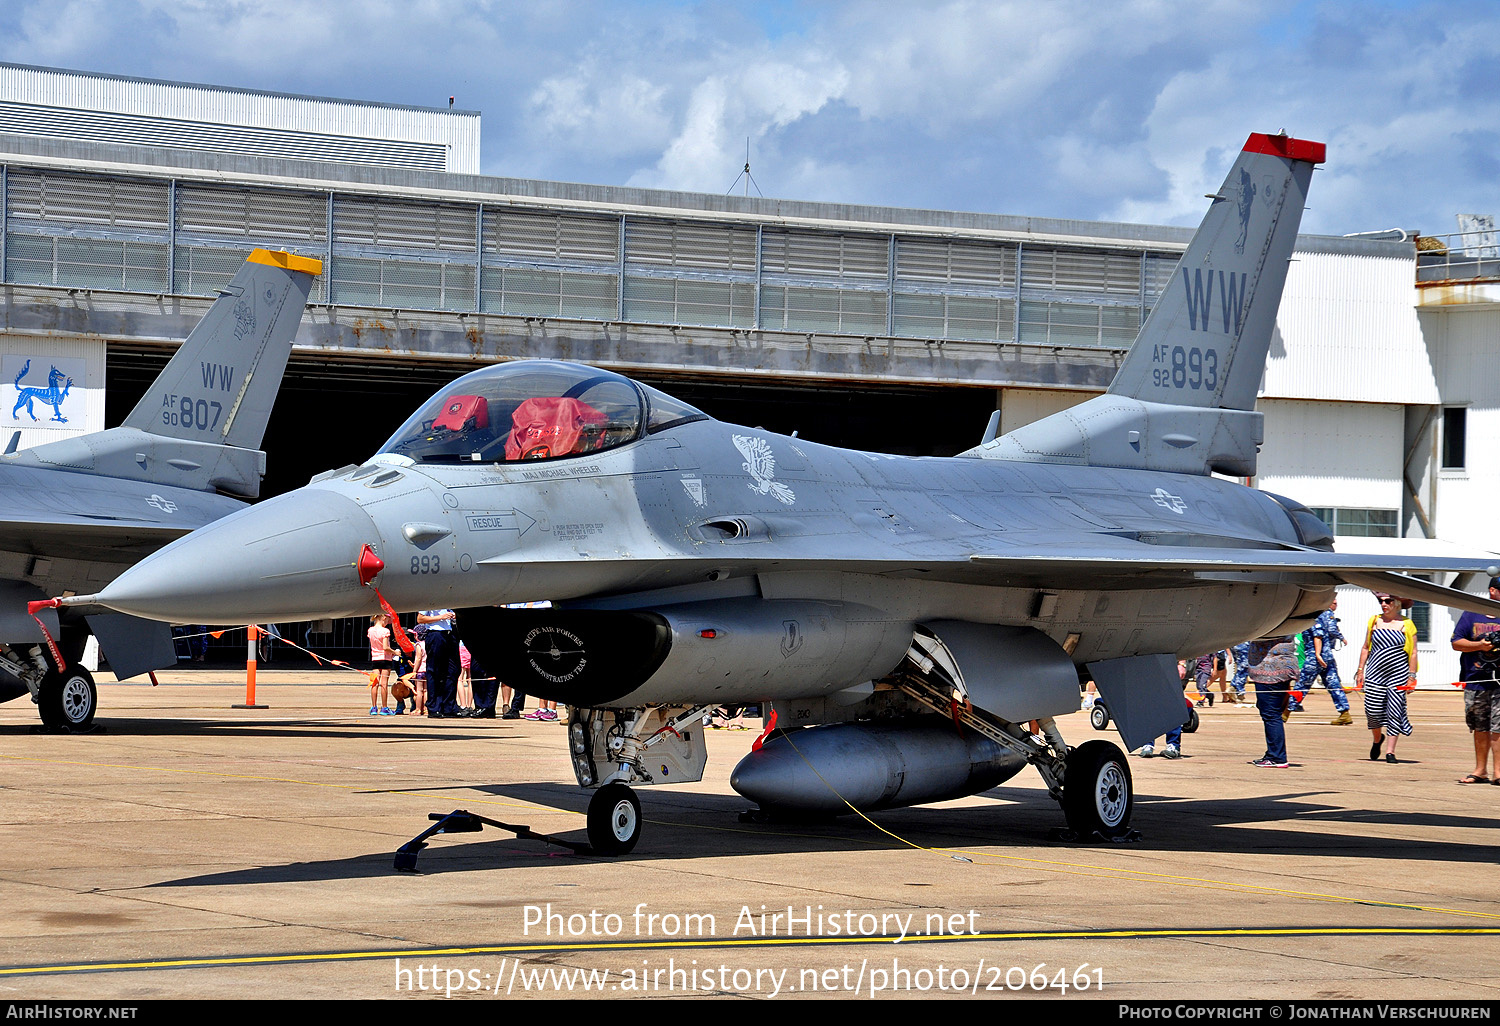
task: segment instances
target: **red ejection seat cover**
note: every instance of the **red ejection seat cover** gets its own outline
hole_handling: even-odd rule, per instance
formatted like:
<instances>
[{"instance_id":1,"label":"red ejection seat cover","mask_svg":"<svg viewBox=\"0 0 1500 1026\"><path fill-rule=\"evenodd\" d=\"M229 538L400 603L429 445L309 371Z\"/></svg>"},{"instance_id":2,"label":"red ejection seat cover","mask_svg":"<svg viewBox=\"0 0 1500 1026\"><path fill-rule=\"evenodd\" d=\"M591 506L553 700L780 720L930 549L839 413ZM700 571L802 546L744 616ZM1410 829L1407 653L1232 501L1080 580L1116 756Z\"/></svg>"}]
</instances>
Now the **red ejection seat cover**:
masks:
<instances>
[{"instance_id":1,"label":"red ejection seat cover","mask_svg":"<svg viewBox=\"0 0 1500 1026\"><path fill-rule=\"evenodd\" d=\"M453 395L446 400L443 411L433 422L433 428L444 428L456 432L464 430L466 425L475 429L482 430L488 428L487 400L483 397L471 395Z\"/></svg>"},{"instance_id":2,"label":"red ejection seat cover","mask_svg":"<svg viewBox=\"0 0 1500 1026\"><path fill-rule=\"evenodd\" d=\"M538 397L525 400L517 408L512 418L514 426L506 445L506 461L564 456L593 447L597 442L580 444L580 438L589 428L603 428L608 418L593 407L576 399L559 397Z\"/></svg>"}]
</instances>

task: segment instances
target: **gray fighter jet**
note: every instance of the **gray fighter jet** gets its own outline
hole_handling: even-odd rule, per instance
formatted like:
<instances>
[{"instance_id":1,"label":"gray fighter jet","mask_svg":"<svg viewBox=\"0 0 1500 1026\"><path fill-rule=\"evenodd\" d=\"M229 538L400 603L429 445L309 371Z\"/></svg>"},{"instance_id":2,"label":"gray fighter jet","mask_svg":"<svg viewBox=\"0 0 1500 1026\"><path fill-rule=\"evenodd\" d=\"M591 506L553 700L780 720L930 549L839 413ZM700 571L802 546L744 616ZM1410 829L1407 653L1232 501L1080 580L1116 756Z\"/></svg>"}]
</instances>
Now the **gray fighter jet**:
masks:
<instances>
[{"instance_id":1,"label":"gray fighter jet","mask_svg":"<svg viewBox=\"0 0 1500 1026\"><path fill-rule=\"evenodd\" d=\"M373 613L381 593L398 611L454 607L467 644L485 666L527 693L568 704L567 740L579 785L592 789L587 832L596 850L624 853L637 843L642 821L633 785L700 780L706 758L701 719L718 704L761 703L775 712L777 730L734 770L733 786L769 811L839 812L915 804L982 792L1032 763L1078 835L1125 835L1133 807L1130 767L1119 747L1100 739L1069 749L1051 718L1079 709L1081 677L1095 679L1129 748L1154 738L1186 716L1175 658L1304 629L1342 581L1473 609L1500 610L1500 605L1392 571L1485 572L1495 557L1413 560L1334 553L1327 527L1300 504L1213 475L1253 475L1263 422L1253 408L1305 196L1322 144L1252 134L1107 394L951 458L906 458L846 450L729 424L613 372L571 364L524 360L473 371L432 398L371 459L213 524L154 555L86 601L145 617L240 622ZM552 608L497 608L547 598Z\"/></svg>"},{"instance_id":2,"label":"gray fighter jet","mask_svg":"<svg viewBox=\"0 0 1500 1026\"><path fill-rule=\"evenodd\" d=\"M259 493L266 455L258 450L314 277L322 271L317 259L258 249L253 251L121 426L4 454L0 465L0 702L30 694L47 726L75 729L87 727L96 715L96 686L78 661L91 630L115 673L123 678L176 663L168 626L103 611L88 616L44 610L29 616L28 603L64 592L94 591L151 552L201 526L240 509ZM51 654L43 623L59 650Z\"/></svg>"}]
</instances>

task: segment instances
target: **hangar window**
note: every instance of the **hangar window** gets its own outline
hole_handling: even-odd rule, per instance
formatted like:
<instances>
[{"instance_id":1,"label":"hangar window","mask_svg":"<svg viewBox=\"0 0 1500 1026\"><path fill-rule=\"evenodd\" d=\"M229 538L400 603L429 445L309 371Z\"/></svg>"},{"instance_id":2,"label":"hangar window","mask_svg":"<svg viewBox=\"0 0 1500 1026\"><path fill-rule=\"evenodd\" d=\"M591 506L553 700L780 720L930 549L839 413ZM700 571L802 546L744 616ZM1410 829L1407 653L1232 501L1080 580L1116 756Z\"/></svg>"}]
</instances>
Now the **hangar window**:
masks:
<instances>
[{"instance_id":1,"label":"hangar window","mask_svg":"<svg viewBox=\"0 0 1500 1026\"><path fill-rule=\"evenodd\" d=\"M1311 507L1312 512L1331 528L1333 535L1345 537L1398 537L1399 511L1392 509L1329 507Z\"/></svg>"},{"instance_id":2,"label":"hangar window","mask_svg":"<svg viewBox=\"0 0 1500 1026\"><path fill-rule=\"evenodd\" d=\"M1101 292L1138 297L1141 290L1142 256L1137 252L1069 250L1027 246L1022 252L1022 275L1027 288L1067 291Z\"/></svg>"},{"instance_id":3,"label":"hangar window","mask_svg":"<svg viewBox=\"0 0 1500 1026\"><path fill-rule=\"evenodd\" d=\"M337 302L400 309L474 309L475 301L477 207L335 195L333 206L334 233L330 279L333 297Z\"/></svg>"},{"instance_id":4,"label":"hangar window","mask_svg":"<svg viewBox=\"0 0 1500 1026\"><path fill-rule=\"evenodd\" d=\"M484 208L481 310L524 316L612 320L619 316L619 278L618 271L620 227L619 218L519 211L504 207Z\"/></svg>"},{"instance_id":5,"label":"hangar window","mask_svg":"<svg viewBox=\"0 0 1500 1026\"><path fill-rule=\"evenodd\" d=\"M168 291L168 187L165 182L54 172L17 171L7 174L5 230L7 280L20 283L161 293Z\"/></svg>"},{"instance_id":6,"label":"hangar window","mask_svg":"<svg viewBox=\"0 0 1500 1026\"><path fill-rule=\"evenodd\" d=\"M1081 303L1039 302L1026 301L1021 303L1021 342L1058 346L1109 346L1128 349L1138 332L1141 321L1141 309L1134 305L1107 306Z\"/></svg>"},{"instance_id":7,"label":"hangar window","mask_svg":"<svg viewBox=\"0 0 1500 1026\"><path fill-rule=\"evenodd\" d=\"M1461 470L1466 468L1466 407L1457 406L1443 408L1442 435L1442 459L1441 468L1445 470Z\"/></svg>"},{"instance_id":8,"label":"hangar window","mask_svg":"<svg viewBox=\"0 0 1500 1026\"><path fill-rule=\"evenodd\" d=\"M179 183L176 189L175 277L174 291L207 296L227 284L243 264L246 250L256 246L320 256L327 251L328 202L326 194L285 190L262 190L212 186L199 183ZM320 275L311 284L310 302L327 301L326 276Z\"/></svg>"}]
</instances>

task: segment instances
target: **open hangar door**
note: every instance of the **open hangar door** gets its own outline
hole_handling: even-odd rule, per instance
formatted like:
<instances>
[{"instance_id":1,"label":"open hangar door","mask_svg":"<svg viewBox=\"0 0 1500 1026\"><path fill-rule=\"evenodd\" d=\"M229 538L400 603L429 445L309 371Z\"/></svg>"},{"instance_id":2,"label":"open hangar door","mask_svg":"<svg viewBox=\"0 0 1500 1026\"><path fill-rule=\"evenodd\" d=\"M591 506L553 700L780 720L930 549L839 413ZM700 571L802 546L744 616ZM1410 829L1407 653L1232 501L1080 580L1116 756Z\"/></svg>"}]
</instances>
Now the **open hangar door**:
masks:
<instances>
[{"instance_id":1,"label":"open hangar door","mask_svg":"<svg viewBox=\"0 0 1500 1026\"><path fill-rule=\"evenodd\" d=\"M717 419L847 448L917 456L951 455L977 445L996 400L994 388L951 386L881 386L872 382L771 380L749 375L742 379L669 376L641 373L630 376L694 405ZM329 354L293 351L263 445L269 466L260 497L265 498L302 486L316 473L359 462L370 456L423 401L457 377L485 364L404 357ZM106 424L120 423L169 359L171 351L149 346L111 343L107 358Z\"/></svg>"}]
</instances>

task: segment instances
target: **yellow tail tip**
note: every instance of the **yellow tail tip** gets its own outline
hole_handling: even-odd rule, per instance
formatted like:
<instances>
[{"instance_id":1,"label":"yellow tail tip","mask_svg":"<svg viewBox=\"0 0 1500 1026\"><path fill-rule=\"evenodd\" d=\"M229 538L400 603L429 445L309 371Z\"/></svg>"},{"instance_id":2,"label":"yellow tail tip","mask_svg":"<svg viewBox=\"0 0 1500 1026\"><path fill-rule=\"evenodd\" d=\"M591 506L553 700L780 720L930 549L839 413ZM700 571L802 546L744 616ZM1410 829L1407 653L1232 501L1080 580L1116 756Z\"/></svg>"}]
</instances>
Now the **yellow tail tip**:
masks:
<instances>
[{"instance_id":1,"label":"yellow tail tip","mask_svg":"<svg viewBox=\"0 0 1500 1026\"><path fill-rule=\"evenodd\" d=\"M322 273L322 261L316 258L302 256L283 251L273 251L257 247L249 255L246 261L270 265L308 274L315 277Z\"/></svg>"}]
</instances>

